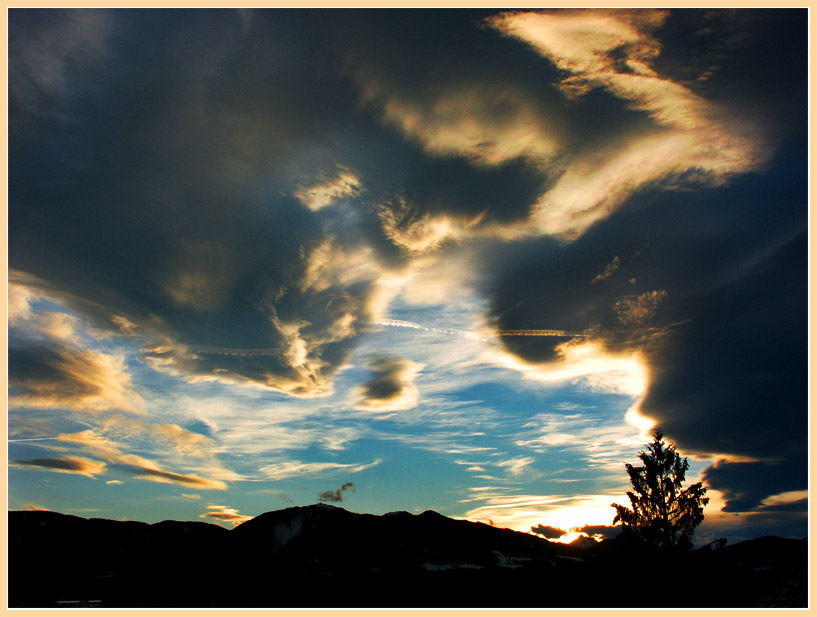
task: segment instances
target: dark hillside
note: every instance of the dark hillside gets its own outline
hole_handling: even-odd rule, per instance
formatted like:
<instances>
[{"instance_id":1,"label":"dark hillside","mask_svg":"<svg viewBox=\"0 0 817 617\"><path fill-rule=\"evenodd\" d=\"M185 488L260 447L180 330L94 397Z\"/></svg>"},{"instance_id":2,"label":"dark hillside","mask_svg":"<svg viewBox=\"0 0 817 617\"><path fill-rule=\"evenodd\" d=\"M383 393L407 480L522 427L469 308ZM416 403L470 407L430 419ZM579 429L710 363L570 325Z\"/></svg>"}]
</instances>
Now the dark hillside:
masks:
<instances>
[{"instance_id":1,"label":"dark hillside","mask_svg":"<svg viewBox=\"0 0 817 617\"><path fill-rule=\"evenodd\" d=\"M430 510L417 516L402 511L381 516L358 514L324 504L267 512L231 530L207 523L168 521L152 524L81 518L49 512L9 512L9 606L14 607L92 606L109 607L339 607L424 608L445 607L737 607L806 605L807 541L763 538L716 550L669 557L622 538L574 546L551 542L533 535L448 518ZM671 571L689 581L688 594L668 596L666 580Z\"/></svg>"}]
</instances>

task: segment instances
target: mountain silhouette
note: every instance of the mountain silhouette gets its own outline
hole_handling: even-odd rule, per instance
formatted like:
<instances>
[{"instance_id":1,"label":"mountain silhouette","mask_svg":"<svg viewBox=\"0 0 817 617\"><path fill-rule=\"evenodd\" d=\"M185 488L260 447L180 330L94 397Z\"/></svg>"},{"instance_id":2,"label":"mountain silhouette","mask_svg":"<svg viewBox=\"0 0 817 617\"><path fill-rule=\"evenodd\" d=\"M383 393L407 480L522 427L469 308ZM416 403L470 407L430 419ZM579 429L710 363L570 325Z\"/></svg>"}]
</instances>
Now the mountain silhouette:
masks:
<instances>
[{"instance_id":1,"label":"mountain silhouette","mask_svg":"<svg viewBox=\"0 0 817 617\"><path fill-rule=\"evenodd\" d=\"M538 536L447 517L430 510L417 515L401 511L383 515L357 514L327 503L267 512L228 530L210 523L169 521L153 524L85 518L45 511L9 511L9 607L83 606L148 608L199 607L314 608L617 607L719 607L806 606L807 541L763 538L716 550L705 550L671 557L621 536L600 542L584 541L569 545L549 541ZM695 589L685 594L667 594L667 570L672 568L685 583L677 587Z\"/></svg>"}]
</instances>

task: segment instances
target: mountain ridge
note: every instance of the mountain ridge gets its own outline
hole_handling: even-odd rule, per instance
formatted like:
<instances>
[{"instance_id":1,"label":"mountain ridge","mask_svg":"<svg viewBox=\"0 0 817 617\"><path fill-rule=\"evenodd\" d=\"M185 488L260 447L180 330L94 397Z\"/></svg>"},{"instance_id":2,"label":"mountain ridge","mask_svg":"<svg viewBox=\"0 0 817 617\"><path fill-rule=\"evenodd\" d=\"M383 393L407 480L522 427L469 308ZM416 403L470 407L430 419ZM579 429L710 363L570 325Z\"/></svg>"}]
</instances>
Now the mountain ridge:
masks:
<instances>
[{"instance_id":1,"label":"mountain ridge","mask_svg":"<svg viewBox=\"0 0 817 617\"><path fill-rule=\"evenodd\" d=\"M355 513L327 503L268 511L231 529L207 522L166 520L155 523L77 517L48 511L9 511L9 607L47 607L88 602L101 607L431 608L460 607L741 607L806 605L807 541L763 538L724 548L669 556L622 537L582 546L556 543L534 535L448 517L431 510L418 514L395 512L380 515ZM664 593L663 571L669 568L696 572L696 593L668 599ZM645 591L636 596L630 592L633 574L637 572Z\"/></svg>"}]
</instances>

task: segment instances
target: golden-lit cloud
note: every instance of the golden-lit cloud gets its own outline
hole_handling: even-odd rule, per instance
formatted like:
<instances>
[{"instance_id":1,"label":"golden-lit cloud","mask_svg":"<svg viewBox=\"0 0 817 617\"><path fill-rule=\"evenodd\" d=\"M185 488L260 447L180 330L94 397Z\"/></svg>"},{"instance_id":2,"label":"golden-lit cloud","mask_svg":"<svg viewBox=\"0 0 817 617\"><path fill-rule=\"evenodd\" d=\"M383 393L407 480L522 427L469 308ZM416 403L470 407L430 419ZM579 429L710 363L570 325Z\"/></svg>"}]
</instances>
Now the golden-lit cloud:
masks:
<instances>
[{"instance_id":1,"label":"golden-lit cloud","mask_svg":"<svg viewBox=\"0 0 817 617\"><path fill-rule=\"evenodd\" d=\"M59 434L56 439L59 441L78 445L95 455L116 462L123 455L119 448L119 444L103 436L97 431L93 429L89 429L80 432L63 434Z\"/></svg>"},{"instance_id":2,"label":"golden-lit cloud","mask_svg":"<svg viewBox=\"0 0 817 617\"><path fill-rule=\"evenodd\" d=\"M767 497L761 501L761 507L776 507L783 506L807 500L809 495L807 490L800 490L796 491L788 491Z\"/></svg>"},{"instance_id":3,"label":"golden-lit cloud","mask_svg":"<svg viewBox=\"0 0 817 617\"><path fill-rule=\"evenodd\" d=\"M381 275L382 271L379 266L377 258L372 248L367 246L344 248L329 234L305 256L304 274L300 282L300 291L324 292L334 287L347 287L357 283L374 281Z\"/></svg>"},{"instance_id":4,"label":"golden-lit cloud","mask_svg":"<svg viewBox=\"0 0 817 617\"><path fill-rule=\"evenodd\" d=\"M540 170L550 188L539 197L529 221L486 225L478 212L465 216L449 212L425 213L406 221L396 204L391 205L399 225L384 215L384 227L394 242L413 251L429 251L447 242L484 235L514 238L544 234L573 239L620 207L635 192L646 185L722 185L733 175L759 169L770 154L762 129L737 111L707 100L685 85L657 72L653 66L662 46L652 33L667 19L668 11L558 11L505 13L489 20L488 24L507 35L526 42L568 75L556 85L571 99L595 89L605 90L652 121L651 128L613 130L599 141L579 151L571 151L567 125L560 129L558 106L539 100L518 87L484 86L475 78L469 83L436 84L419 93L407 92L384 76L375 77L362 68L358 73L365 99L381 105L385 121L421 143L430 154L463 156L478 165L494 165L521 158Z\"/></svg>"},{"instance_id":5,"label":"golden-lit cloud","mask_svg":"<svg viewBox=\"0 0 817 617\"><path fill-rule=\"evenodd\" d=\"M50 511L50 510L41 506L34 504L27 504L23 507L23 511Z\"/></svg>"},{"instance_id":6,"label":"golden-lit cloud","mask_svg":"<svg viewBox=\"0 0 817 617\"><path fill-rule=\"evenodd\" d=\"M668 295L665 290L656 290L636 295L629 295L622 298L616 302L613 308L617 322L622 326L632 329L637 329L643 327L654 314L657 310L659 305Z\"/></svg>"},{"instance_id":7,"label":"golden-lit cloud","mask_svg":"<svg viewBox=\"0 0 817 617\"><path fill-rule=\"evenodd\" d=\"M217 476L224 475L233 480L234 475L216 466L212 470L216 477L206 478L193 474L182 474L166 471L157 463L144 457L122 452L122 447L119 443L100 434L97 430L91 429L76 433L61 434L56 438L62 442L79 445L94 455L105 459L115 468L134 475L139 479L162 483L175 483L204 490L225 490L227 486L226 482ZM171 431L179 444L178 437L175 431Z\"/></svg>"},{"instance_id":8,"label":"golden-lit cloud","mask_svg":"<svg viewBox=\"0 0 817 617\"><path fill-rule=\"evenodd\" d=\"M687 182L721 185L731 175L756 170L766 161L768 150L759 128L737 114L702 98L687 87L657 73L651 64L660 51L660 44L651 34L669 14L665 11L578 10L574 11L505 13L489 20L489 24L505 34L522 40L569 74L559 85L567 96L580 96L596 88L602 88L625 101L632 107L645 112L656 124L655 131L642 135L623 135L612 145L603 145L570 161L561 176L549 191L542 195L531 220L541 233L574 238L616 209L641 186L658 181L672 182L673 178L687 173Z\"/></svg>"},{"instance_id":9,"label":"golden-lit cloud","mask_svg":"<svg viewBox=\"0 0 817 617\"><path fill-rule=\"evenodd\" d=\"M79 319L74 316L58 312L48 312L39 316L39 330L48 337L53 339L67 341L74 339L79 326Z\"/></svg>"},{"instance_id":10,"label":"golden-lit cloud","mask_svg":"<svg viewBox=\"0 0 817 617\"><path fill-rule=\"evenodd\" d=\"M477 229L484 219L483 214L469 215L456 215L448 213L425 213L419 216L408 217L412 207L405 200L401 199L379 210L380 222L387 237L396 245L415 255L421 254L438 249L443 244L449 242L457 242L479 233Z\"/></svg>"},{"instance_id":11,"label":"golden-lit cloud","mask_svg":"<svg viewBox=\"0 0 817 617\"><path fill-rule=\"evenodd\" d=\"M460 250L433 252L415 256L401 271L400 289L403 300L413 305L444 305L450 302L465 302L472 296L480 274L475 265L477 258L474 251L461 246Z\"/></svg>"},{"instance_id":12,"label":"golden-lit cloud","mask_svg":"<svg viewBox=\"0 0 817 617\"><path fill-rule=\"evenodd\" d=\"M649 61L657 55L660 49L659 43L649 36L648 32L661 25L668 15L668 11L648 10L629 11L609 10L561 10L557 12L522 12L504 13L490 19L489 24L506 34L523 40L544 56L552 60L557 67L574 75L589 76L603 75L616 72L616 63L611 54L616 50L624 50L625 62L630 70L639 74L654 75L654 71L648 65ZM583 91L575 78L563 80L563 87L570 91Z\"/></svg>"},{"instance_id":13,"label":"golden-lit cloud","mask_svg":"<svg viewBox=\"0 0 817 617\"><path fill-rule=\"evenodd\" d=\"M358 473L374 467L381 463L380 458L368 464L347 464L327 462L316 462L286 461L270 464L262 467L258 470L265 478L273 480L281 480L289 478L310 475L315 475L327 472L333 472L342 471L346 473Z\"/></svg>"},{"instance_id":14,"label":"golden-lit cloud","mask_svg":"<svg viewBox=\"0 0 817 617\"><path fill-rule=\"evenodd\" d=\"M129 473L133 474L139 479L168 484L178 484L202 490L227 490L227 484L221 480L204 478L191 474L180 474L162 470L150 462L140 457L133 457L134 463L126 463L132 457L124 456L121 463L117 463L117 467Z\"/></svg>"},{"instance_id":15,"label":"golden-lit cloud","mask_svg":"<svg viewBox=\"0 0 817 617\"><path fill-rule=\"evenodd\" d=\"M144 400L133 390L130 376L127 371L124 354L109 353L63 345L33 346L9 350L17 363L12 366L9 382L18 391L9 397L9 407L42 409L65 408L80 412L93 413L114 410L144 414Z\"/></svg>"},{"instance_id":16,"label":"golden-lit cloud","mask_svg":"<svg viewBox=\"0 0 817 617\"><path fill-rule=\"evenodd\" d=\"M238 510L222 505L208 505L206 509L210 510L200 515L200 518L207 518L230 523L234 526L237 526L242 523L253 518L254 517L239 514Z\"/></svg>"},{"instance_id":17,"label":"golden-lit cloud","mask_svg":"<svg viewBox=\"0 0 817 617\"><path fill-rule=\"evenodd\" d=\"M600 149L573 159L552 187L540 197L535 205L530 221L535 232L572 239L577 237L593 224L608 216L622 205L638 188L676 172L683 171L694 165L690 151L694 149L694 139L688 135L673 132L656 134L624 140L609 149Z\"/></svg>"},{"instance_id":18,"label":"golden-lit cloud","mask_svg":"<svg viewBox=\"0 0 817 617\"><path fill-rule=\"evenodd\" d=\"M103 352L88 348L83 344L81 334L96 336L97 331L89 327L76 316L65 312L52 311L33 313L30 304L36 300L46 300L59 304L64 300L44 282L23 272L9 270L9 327L14 328L15 340L9 347L10 368L9 381L11 388L9 403L10 408L66 409L94 414L114 410L144 414L144 402L133 387L123 353Z\"/></svg>"},{"instance_id":19,"label":"golden-lit cloud","mask_svg":"<svg viewBox=\"0 0 817 617\"><path fill-rule=\"evenodd\" d=\"M628 350L616 353L611 352L601 343L593 339L573 339L557 346L557 358L549 362L538 362L528 361L507 351L497 348L483 351L483 359L490 363L495 363L520 372L525 378L545 382L553 382L578 380L600 391L618 392L635 396L640 396L644 394L648 381L648 366L642 353L636 350Z\"/></svg>"},{"instance_id":20,"label":"golden-lit cloud","mask_svg":"<svg viewBox=\"0 0 817 617\"><path fill-rule=\"evenodd\" d=\"M343 171L333 178L324 182L302 188L295 192L295 197L311 210L319 210L334 203L342 198L357 195L361 188L361 182L355 175L347 171Z\"/></svg>"},{"instance_id":21,"label":"golden-lit cloud","mask_svg":"<svg viewBox=\"0 0 817 617\"><path fill-rule=\"evenodd\" d=\"M67 456L59 458L38 458L23 460L10 461L10 465L17 467L33 467L61 473L75 474L93 478L97 475L104 473L106 469L106 463L98 460L75 456Z\"/></svg>"},{"instance_id":22,"label":"golden-lit cloud","mask_svg":"<svg viewBox=\"0 0 817 617\"><path fill-rule=\"evenodd\" d=\"M382 412L387 412L411 409L417 405L419 398L419 392L414 382L422 369L423 365L401 358L380 357L370 362L371 378L363 384L357 387L355 409L367 411Z\"/></svg>"},{"instance_id":23,"label":"golden-lit cloud","mask_svg":"<svg viewBox=\"0 0 817 617\"><path fill-rule=\"evenodd\" d=\"M7 290L7 314L9 325L13 325L21 320L25 320L31 317L31 301L36 297L31 288L26 285L15 282L14 277L15 272L10 269Z\"/></svg>"},{"instance_id":24,"label":"golden-lit cloud","mask_svg":"<svg viewBox=\"0 0 817 617\"><path fill-rule=\"evenodd\" d=\"M214 444L213 440L203 435L189 431L175 424L158 424L147 427L152 433L162 440L171 444L178 454L186 456L203 457L210 455Z\"/></svg>"},{"instance_id":25,"label":"golden-lit cloud","mask_svg":"<svg viewBox=\"0 0 817 617\"><path fill-rule=\"evenodd\" d=\"M112 315L110 318L110 322L117 327L120 332L127 335L135 335L138 329L138 325L125 317L118 315Z\"/></svg>"},{"instance_id":26,"label":"golden-lit cloud","mask_svg":"<svg viewBox=\"0 0 817 617\"><path fill-rule=\"evenodd\" d=\"M578 153L569 151L570 138L560 126L558 106L540 101L518 86L452 82L431 87L421 93L408 92L377 71L359 67L357 74L364 100L380 108L384 121L422 144L427 153L443 156L462 156L478 166L497 165L522 158L554 180L536 202L529 220L507 224L484 224L483 213L464 215L444 212L405 217L399 199L381 212L383 228L394 243L415 253L436 249L446 242L485 235L513 238L546 234L572 240L619 208L636 190L653 183L721 186L733 175L758 170L768 158L769 148L760 127L733 109L708 101L685 85L657 72L653 66L662 46L653 34L670 13L657 10L561 10L557 11L501 13L486 23L504 34L522 40L568 75L556 85L567 98L581 97L594 89L603 89L652 120L652 129L618 133Z\"/></svg>"},{"instance_id":27,"label":"golden-lit cloud","mask_svg":"<svg viewBox=\"0 0 817 617\"><path fill-rule=\"evenodd\" d=\"M362 77L364 98L370 101L380 100L385 93L382 113L385 121L400 129L404 134L419 141L429 153L437 155L461 155L481 165L499 165L507 161L522 157L542 162L553 156L560 146L561 132L556 123L522 90L511 87L495 87L458 84L448 86L432 100L417 100L400 94L369 76Z\"/></svg>"}]
</instances>

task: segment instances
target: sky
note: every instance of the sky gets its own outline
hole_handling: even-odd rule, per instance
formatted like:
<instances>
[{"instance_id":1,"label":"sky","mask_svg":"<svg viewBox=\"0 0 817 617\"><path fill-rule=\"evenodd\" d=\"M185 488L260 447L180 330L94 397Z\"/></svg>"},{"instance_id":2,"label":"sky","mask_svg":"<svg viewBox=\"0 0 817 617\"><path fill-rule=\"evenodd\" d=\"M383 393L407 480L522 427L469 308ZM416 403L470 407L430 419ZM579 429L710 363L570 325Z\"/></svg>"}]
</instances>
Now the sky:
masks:
<instances>
[{"instance_id":1,"label":"sky","mask_svg":"<svg viewBox=\"0 0 817 617\"><path fill-rule=\"evenodd\" d=\"M626 471L658 426L690 463L686 484L702 481L711 497L695 539L806 536L808 472L807 10L781 10L145 10L10 10L9 15L8 222L8 506L111 519L207 521L229 527L267 511L322 502L369 514L424 510L569 541L584 533L604 538L629 485Z\"/></svg>"}]
</instances>

